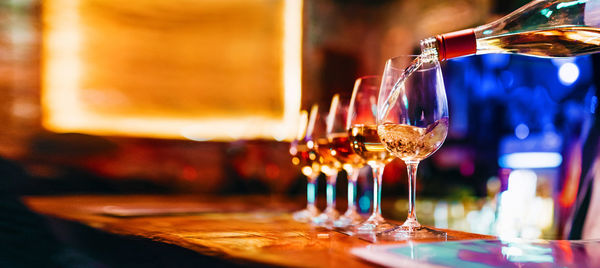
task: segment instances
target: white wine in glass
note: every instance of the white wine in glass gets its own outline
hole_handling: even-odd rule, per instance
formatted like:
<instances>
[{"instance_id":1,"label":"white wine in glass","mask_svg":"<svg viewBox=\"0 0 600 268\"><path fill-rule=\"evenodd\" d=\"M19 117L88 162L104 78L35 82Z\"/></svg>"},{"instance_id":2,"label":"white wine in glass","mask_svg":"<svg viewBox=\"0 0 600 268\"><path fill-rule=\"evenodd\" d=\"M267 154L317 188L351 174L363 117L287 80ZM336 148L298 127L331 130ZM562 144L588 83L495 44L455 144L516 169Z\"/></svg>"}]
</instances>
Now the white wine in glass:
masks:
<instances>
[{"instance_id":1,"label":"white wine in glass","mask_svg":"<svg viewBox=\"0 0 600 268\"><path fill-rule=\"evenodd\" d=\"M394 159L393 155L385 149L381 142L377 133L377 99L381 79L377 76L366 76L357 79L348 111L348 135L352 149L358 155L370 166L373 172L373 199L372 212L369 218L365 221L355 226L353 231L359 234L374 235L397 226L384 220L381 214L381 193L383 172L386 164Z\"/></svg>"},{"instance_id":2,"label":"white wine in glass","mask_svg":"<svg viewBox=\"0 0 600 268\"><path fill-rule=\"evenodd\" d=\"M326 190L326 195L327 207L322 213L312 219L314 224L328 228L333 228L334 222L338 219L340 215L335 206L336 192L335 188L336 186L337 176L342 167L341 163L332 155L330 143L327 133L329 115L327 110L319 110L317 113L317 118L315 119L313 131L309 138L309 139L313 141L317 150L319 157L318 159L321 172L325 174L327 183Z\"/></svg>"},{"instance_id":3,"label":"white wine in glass","mask_svg":"<svg viewBox=\"0 0 600 268\"><path fill-rule=\"evenodd\" d=\"M348 180L347 209L334 223L334 227L339 228L344 231L349 231L356 225L360 223L364 220L357 210L356 202L357 190L357 182L360 169L365 165L365 161L358 155L353 150L350 143L347 123L348 110L351 98L351 92L336 94L332 99L329 115L327 122L327 134L331 151L331 155L337 159L341 163L344 170L346 171Z\"/></svg>"},{"instance_id":4,"label":"white wine in glass","mask_svg":"<svg viewBox=\"0 0 600 268\"><path fill-rule=\"evenodd\" d=\"M303 110L300 113L298 124L298 133L295 139L291 142L289 151L292 157L292 162L300 167L302 172L307 178L307 207L293 213L293 217L296 221L305 222L309 222L320 213L315 205L317 188L317 180L319 173L320 167L317 160L318 156L312 148L315 146L311 143L308 143L307 134L310 136L316 115L316 108L313 107L310 118L307 111Z\"/></svg>"},{"instance_id":5,"label":"white wine in glass","mask_svg":"<svg viewBox=\"0 0 600 268\"><path fill-rule=\"evenodd\" d=\"M392 237L398 240L411 239L446 239L445 232L422 226L417 220L415 207L416 179L418 165L420 161L430 156L441 147L447 136L449 123L447 99L440 67L437 56L431 55L421 55L418 61L419 65L410 65L411 72L407 74L405 70L411 63L415 62L416 56L402 56L393 58L387 61L382 80L379 96L378 109L377 132L384 147L396 157L404 161L408 169L409 202L408 215L406 220L402 225L390 230L385 231L383 235Z\"/></svg>"}]
</instances>

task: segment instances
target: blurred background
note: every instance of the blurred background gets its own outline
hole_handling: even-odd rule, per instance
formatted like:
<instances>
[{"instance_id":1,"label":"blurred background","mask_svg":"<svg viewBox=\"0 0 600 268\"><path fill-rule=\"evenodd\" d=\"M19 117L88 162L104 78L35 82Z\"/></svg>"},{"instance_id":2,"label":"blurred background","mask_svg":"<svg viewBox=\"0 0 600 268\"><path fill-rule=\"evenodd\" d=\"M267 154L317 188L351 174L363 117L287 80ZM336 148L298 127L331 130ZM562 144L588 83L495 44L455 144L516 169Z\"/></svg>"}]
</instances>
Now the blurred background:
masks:
<instances>
[{"instance_id":1,"label":"blurred background","mask_svg":"<svg viewBox=\"0 0 600 268\"><path fill-rule=\"evenodd\" d=\"M3 190L22 195L150 193L189 193L227 195L267 194L275 197L294 198L302 208L306 182L298 167L292 165L288 150L298 111L317 103L327 108L334 93L351 91L356 77L381 73L386 59L395 55L419 53L418 41L428 36L484 24L510 12L529 1L471 0L436 1L378 0L230 0L222 1L164 0L150 1L86 0L6 0L0 3L0 155L8 165L21 167L27 175L18 181L1 181ZM421 223L440 227L508 237L560 238L575 199L581 164L581 143L598 102L593 79L595 58L590 56L562 59L545 59L506 55L469 56L448 61L443 66L450 111L450 133L443 147L419 166L417 208ZM399 160L387 166L383 184L384 216L401 221L406 217L406 169ZM370 171L365 167L360 178L359 206L364 213L370 208ZM345 205L345 176L340 174L337 193L341 212Z\"/></svg>"}]
</instances>

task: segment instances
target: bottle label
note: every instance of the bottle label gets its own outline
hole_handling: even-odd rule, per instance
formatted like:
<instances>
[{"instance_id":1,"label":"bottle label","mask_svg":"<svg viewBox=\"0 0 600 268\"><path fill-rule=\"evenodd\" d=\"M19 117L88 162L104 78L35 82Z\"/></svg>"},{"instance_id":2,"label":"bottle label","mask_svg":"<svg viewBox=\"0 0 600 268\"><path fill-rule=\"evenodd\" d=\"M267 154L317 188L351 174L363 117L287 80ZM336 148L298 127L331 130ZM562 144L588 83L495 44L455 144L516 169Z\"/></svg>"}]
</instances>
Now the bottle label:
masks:
<instances>
[{"instance_id":1,"label":"bottle label","mask_svg":"<svg viewBox=\"0 0 600 268\"><path fill-rule=\"evenodd\" d=\"M444 60L467 55L475 54L477 50L475 34L473 28L464 30L453 32L436 36L438 44L439 50L439 59Z\"/></svg>"}]
</instances>

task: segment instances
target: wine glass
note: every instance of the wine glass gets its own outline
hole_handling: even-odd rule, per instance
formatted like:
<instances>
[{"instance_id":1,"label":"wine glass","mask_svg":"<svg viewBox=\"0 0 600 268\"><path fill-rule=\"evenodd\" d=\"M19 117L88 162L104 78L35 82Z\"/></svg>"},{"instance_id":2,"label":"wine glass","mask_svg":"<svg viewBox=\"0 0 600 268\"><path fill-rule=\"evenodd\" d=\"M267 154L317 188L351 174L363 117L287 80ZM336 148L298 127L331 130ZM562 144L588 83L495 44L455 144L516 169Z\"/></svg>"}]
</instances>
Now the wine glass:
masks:
<instances>
[{"instance_id":1,"label":"wine glass","mask_svg":"<svg viewBox=\"0 0 600 268\"><path fill-rule=\"evenodd\" d=\"M340 214L335 207L335 191L337 176L342 167L341 163L335 158L333 156L330 149L330 144L327 135L327 123L329 116L326 110L317 111L317 117L314 123L314 128L312 134L307 138L313 141L316 146L321 172L326 175L326 197L327 207L323 212L312 220L313 223L328 228L334 227L333 226L334 221L338 219Z\"/></svg>"},{"instance_id":2,"label":"wine glass","mask_svg":"<svg viewBox=\"0 0 600 268\"><path fill-rule=\"evenodd\" d=\"M363 217L358 213L356 204L357 186L357 182L360 169L365 165L365 161L358 155L354 151L351 146L348 136L347 118L348 114L348 109L351 98L351 94L337 94L332 98L327 125L327 135L329 142L332 156L338 160L347 174L348 179L347 206L347 210L339 219L334 222L334 227L344 228L358 224L363 221Z\"/></svg>"},{"instance_id":3,"label":"wine glass","mask_svg":"<svg viewBox=\"0 0 600 268\"><path fill-rule=\"evenodd\" d=\"M313 120L313 126L316 118L316 107L313 107L309 118L308 112L304 110L300 112L298 127L298 132L296 138L291 142L289 151L292 156L292 160L293 164L300 166L302 172L307 178L307 207L299 211L293 213L293 217L296 221L305 222L309 222L320 213L315 204L317 189L317 180L319 173L319 164L317 160L317 154L312 150L313 144L308 142L307 136L313 130L308 128Z\"/></svg>"},{"instance_id":4,"label":"wine glass","mask_svg":"<svg viewBox=\"0 0 600 268\"><path fill-rule=\"evenodd\" d=\"M398 158L406 163L408 173L409 197L409 205L408 216L404 224L384 233L402 239L422 239L446 237L446 233L422 226L417 220L415 208L415 189L417 168L420 161L430 156L441 147L447 135L449 121L447 100L440 65L436 57L430 56L421 56L415 61L415 56L400 56L388 60L383 74L379 97L378 108L377 132L385 148ZM405 73L405 69L409 70L413 73Z\"/></svg>"},{"instance_id":5,"label":"wine glass","mask_svg":"<svg viewBox=\"0 0 600 268\"><path fill-rule=\"evenodd\" d=\"M373 174L374 187L372 213L368 219L355 227L355 232L362 234L376 234L394 227L397 225L386 222L381 215L381 187L383 172L386 164L393 160L394 157L384 148L377 134L377 100L379 92L380 81L380 77L376 76L365 76L356 80L348 112L347 124L348 134L352 149L358 155L371 167Z\"/></svg>"}]
</instances>

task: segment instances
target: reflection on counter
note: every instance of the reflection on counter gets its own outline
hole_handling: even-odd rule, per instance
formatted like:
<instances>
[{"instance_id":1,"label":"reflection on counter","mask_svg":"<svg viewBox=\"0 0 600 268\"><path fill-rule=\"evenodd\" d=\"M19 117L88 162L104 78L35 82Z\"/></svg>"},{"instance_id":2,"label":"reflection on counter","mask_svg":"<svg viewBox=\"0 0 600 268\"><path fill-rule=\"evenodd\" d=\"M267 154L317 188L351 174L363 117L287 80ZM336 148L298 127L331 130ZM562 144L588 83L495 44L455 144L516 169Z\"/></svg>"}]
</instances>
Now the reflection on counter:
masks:
<instances>
[{"instance_id":1,"label":"reflection on counter","mask_svg":"<svg viewBox=\"0 0 600 268\"><path fill-rule=\"evenodd\" d=\"M353 248L352 253L366 260L386 266L401 267L597 267L600 263L600 258L598 254L600 250L600 241L567 241L563 240L553 241L537 241L514 239L510 240L485 240L455 241L440 243L416 243L412 242L402 245L374 245L362 248Z\"/></svg>"}]
</instances>

